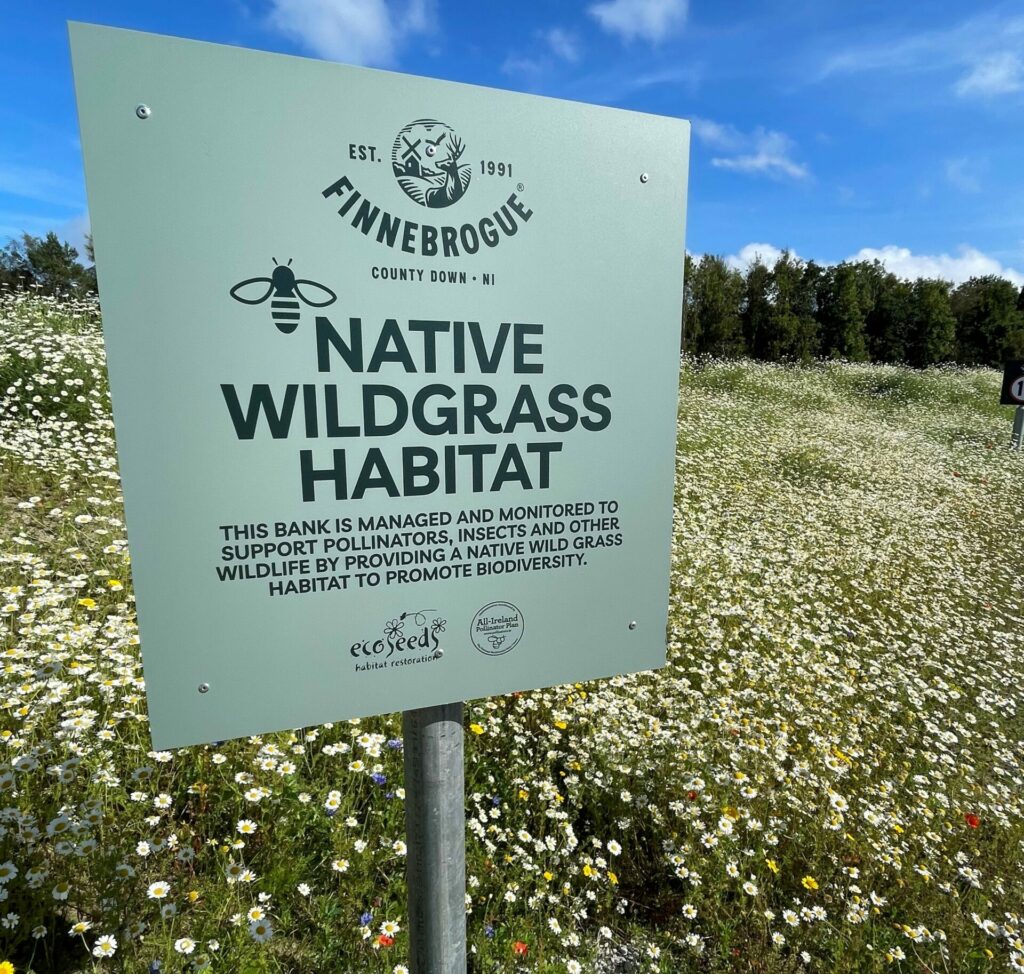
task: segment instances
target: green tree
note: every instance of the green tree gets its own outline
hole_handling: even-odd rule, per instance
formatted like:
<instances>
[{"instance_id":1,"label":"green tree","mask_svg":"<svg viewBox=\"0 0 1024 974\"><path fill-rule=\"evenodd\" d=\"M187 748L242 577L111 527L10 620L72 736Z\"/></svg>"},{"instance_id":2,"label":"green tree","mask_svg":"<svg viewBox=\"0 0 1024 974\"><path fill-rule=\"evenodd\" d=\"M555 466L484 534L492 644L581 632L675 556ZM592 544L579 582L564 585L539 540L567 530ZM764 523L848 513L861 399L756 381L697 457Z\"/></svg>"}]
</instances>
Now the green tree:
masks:
<instances>
[{"instance_id":1,"label":"green tree","mask_svg":"<svg viewBox=\"0 0 1024 974\"><path fill-rule=\"evenodd\" d=\"M695 325L693 318L693 279L696 265L690 254L686 252L684 256L683 301L680 340L680 349L683 354L694 355L694 347L691 333Z\"/></svg>"},{"instance_id":2,"label":"green tree","mask_svg":"<svg viewBox=\"0 0 1024 974\"><path fill-rule=\"evenodd\" d=\"M1017 347L1019 333L1024 332L1024 311L1018 310L1018 290L1007 280L991 275L973 278L954 289L951 295L951 308L956 318L956 360L962 364L999 366L1004 359L1011 357L1010 350Z\"/></svg>"},{"instance_id":3,"label":"green tree","mask_svg":"<svg viewBox=\"0 0 1024 974\"><path fill-rule=\"evenodd\" d=\"M769 357L775 360L783 359L809 361L818 351L817 323L815 319L816 298L815 288L822 269L812 262L804 263L786 250L776 261L772 269L771 282L772 316L769 344Z\"/></svg>"},{"instance_id":4,"label":"green tree","mask_svg":"<svg viewBox=\"0 0 1024 974\"><path fill-rule=\"evenodd\" d=\"M951 361L955 350L956 334L956 321L950 305L950 284L944 281L919 279L911 285L911 322L909 355L911 364L920 367Z\"/></svg>"},{"instance_id":5,"label":"green tree","mask_svg":"<svg viewBox=\"0 0 1024 974\"><path fill-rule=\"evenodd\" d=\"M18 240L12 240L0 254L0 280L12 287L26 287L33 286L48 294L95 291L95 276L93 268L85 269L78 260L78 252L73 246L60 240L52 230L43 239L26 233Z\"/></svg>"},{"instance_id":6,"label":"green tree","mask_svg":"<svg viewBox=\"0 0 1024 974\"><path fill-rule=\"evenodd\" d=\"M36 281L44 292L52 294L69 292L82 288L85 282L85 269L78 260L78 251L68 243L60 241L56 234L51 231L42 239L24 235L24 241L26 254L33 271Z\"/></svg>"},{"instance_id":7,"label":"green tree","mask_svg":"<svg viewBox=\"0 0 1024 974\"><path fill-rule=\"evenodd\" d=\"M865 311L863 305L868 299L862 278L857 265L845 262L827 270L821 277L818 292L819 301L818 318L821 328L821 353L828 357L864 362L868 357Z\"/></svg>"},{"instance_id":8,"label":"green tree","mask_svg":"<svg viewBox=\"0 0 1024 974\"><path fill-rule=\"evenodd\" d=\"M744 279L741 319L746 348L755 358L771 360L774 346L772 335L773 321L773 307L771 301L772 273L759 257L748 269Z\"/></svg>"},{"instance_id":9,"label":"green tree","mask_svg":"<svg viewBox=\"0 0 1024 974\"><path fill-rule=\"evenodd\" d=\"M24 246L24 240L12 239L0 252L0 284L13 289L30 287L36 280Z\"/></svg>"},{"instance_id":10,"label":"green tree","mask_svg":"<svg viewBox=\"0 0 1024 974\"><path fill-rule=\"evenodd\" d=\"M866 330L870 357L874 361L901 363L909 361L910 338L912 327L912 287L910 283L899 279L892 273L883 273L879 279L874 302L866 317Z\"/></svg>"},{"instance_id":11,"label":"green tree","mask_svg":"<svg viewBox=\"0 0 1024 974\"><path fill-rule=\"evenodd\" d=\"M705 255L693 267L691 274L690 330L688 336L688 348L696 354L708 354L720 357L741 357L745 352L741 306L744 294L743 278L738 271L730 268L722 257Z\"/></svg>"}]
</instances>

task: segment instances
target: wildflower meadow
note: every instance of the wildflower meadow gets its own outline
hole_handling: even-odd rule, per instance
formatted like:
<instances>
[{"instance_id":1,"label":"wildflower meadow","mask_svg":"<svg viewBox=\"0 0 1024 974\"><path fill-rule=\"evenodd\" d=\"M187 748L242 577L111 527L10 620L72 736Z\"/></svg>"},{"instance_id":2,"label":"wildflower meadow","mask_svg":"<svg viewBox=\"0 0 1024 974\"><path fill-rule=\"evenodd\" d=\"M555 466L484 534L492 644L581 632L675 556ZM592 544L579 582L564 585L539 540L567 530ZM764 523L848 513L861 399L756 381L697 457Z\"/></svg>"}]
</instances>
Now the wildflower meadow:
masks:
<instances>
[{"instance_id":1,"label":"wildflower meadow","mask_svg":"<svg viewBox=\"0 0 1024 974\"><path fill-rule=\"evenodd\" d=\"M683 365L667 667L659 671L466 703L467 914L472 972L491 972L914 971L1024 970L1024 538L1024 454L1008 450L1011 410L999 407L996 371L820 363L806 367L711 360ZM98 307L93 304L9 292L0 296L0 968L19 972L407 972L401 715L330 724L169 753L151 749Z\"/></svg>"}]
</instances>

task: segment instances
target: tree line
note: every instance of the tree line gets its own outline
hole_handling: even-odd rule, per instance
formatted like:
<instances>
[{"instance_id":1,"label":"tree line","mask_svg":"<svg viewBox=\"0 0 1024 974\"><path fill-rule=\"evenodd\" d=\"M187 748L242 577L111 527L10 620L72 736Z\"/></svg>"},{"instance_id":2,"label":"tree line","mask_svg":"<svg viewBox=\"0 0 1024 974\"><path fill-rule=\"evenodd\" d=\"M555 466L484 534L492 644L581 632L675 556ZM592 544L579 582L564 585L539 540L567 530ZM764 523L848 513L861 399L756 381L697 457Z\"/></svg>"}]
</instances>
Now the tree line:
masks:
<instances>
[{"instance_id":1,"label":"tree line","mask_svg":"<svg viewBox=\"0 0 1024 974\"><path fill-rule=\"evenodd\" d=\"M823 266L785 252L770 267L759 259L741 273L719 256L686 257L682 341L682 349L687 356L748 357L773 361L808 361L818 357L907 364L919 367L948 362L999 367L1007 359L1024 358L1024 289L994 275L975 277L959 285L932 279L903 280L887 270L878 260Z\"/></svg>"},{"instance_id":2,"label":"tree line","mask_svg":"<svg viewBox=\"0 0 1024 974\"><path fill-rule=\"evenodd\" d=\"M909 364L920 367L946 362L999 367L1007 359L1024 359L1024 289L994 275L975 277L959 285L932 279L905 280L888 271L879 261L845 262L827 267L785 252L770 266L758 259L743 272L732 267L720 256L685 257L682 351L689 356L748 357L773 361L809 361L818 357ZM78 250L51 232L40 238L26 233L0 249L0 287L34 289L46 294L96 293L95 267L80 263ZM84 247L90 264L94 259L90 237Z\"/></svg>"},{"instance_id":3,"label":"tree line","mask_svg":"<svg viewBox=\"0 0 1024 974\"><path fill-rule=\"evenodd\" d=\"M12 289L31 289L50 295L95 293L97 289L95 267L81 264L77 249L70 244L62 241L51 231L43 238L24 233L0 249L0 286ZM87 260L94 262L91 237L87 236L85 246Z\"/></svg>"}]
</instances>

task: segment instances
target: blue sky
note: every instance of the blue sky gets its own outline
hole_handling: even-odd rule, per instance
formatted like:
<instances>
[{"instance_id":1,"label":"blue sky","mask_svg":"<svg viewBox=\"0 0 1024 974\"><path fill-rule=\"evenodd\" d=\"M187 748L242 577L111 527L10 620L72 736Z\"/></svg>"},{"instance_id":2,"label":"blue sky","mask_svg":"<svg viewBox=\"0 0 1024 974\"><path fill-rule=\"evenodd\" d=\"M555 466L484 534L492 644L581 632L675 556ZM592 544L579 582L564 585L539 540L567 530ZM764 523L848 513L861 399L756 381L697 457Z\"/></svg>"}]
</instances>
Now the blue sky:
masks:
<instances>
[{"instance_id":1,"label":"blue sky","mask_svg":"<svg viewBox=\"0 0 1024 974\"><path fill-rule=\"evenodd\" d=\"M0 240L24 230L37 234L53 228L77 244L88 224L65 22L74 19L302 55L688 118L695 124L687 238L690 252L728 255L738 266L758 252L770 259L781 247L823 262L876 255L902 276L940 276L959 281L974 274L1001 273L1024 286L1024 6L1020 1L963 3L949 0L562 0L508 3L459 0L98 0L5 4L0 63Z\"/></svg>"}]
</instances>

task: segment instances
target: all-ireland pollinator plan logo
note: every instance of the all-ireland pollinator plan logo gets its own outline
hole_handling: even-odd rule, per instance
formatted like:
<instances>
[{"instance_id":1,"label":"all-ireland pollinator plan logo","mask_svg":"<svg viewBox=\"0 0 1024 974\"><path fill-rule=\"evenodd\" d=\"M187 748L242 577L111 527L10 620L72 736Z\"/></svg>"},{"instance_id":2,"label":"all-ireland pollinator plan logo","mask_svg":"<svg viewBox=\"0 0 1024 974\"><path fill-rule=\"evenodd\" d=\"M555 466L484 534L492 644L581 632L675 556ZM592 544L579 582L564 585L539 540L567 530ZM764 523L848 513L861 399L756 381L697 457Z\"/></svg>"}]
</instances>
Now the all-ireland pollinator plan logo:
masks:
<instances>
[{"instance_id":1,"label":"all-ireland pollinator plan logo","mask_svg":"<svg viewBox=\"0 0 1024 974\"><path fill-rule=\"evenodd\" d=\"M346 172L321 191L323 198L337 207L337 214L362 234L382 245L407 254L426 257L457 258L496 248L504 239L515 236L534 214L520 196L526 190L522 182L512 182L513 161L482 158L466 161L467 142L449 123L431 118L421 118L401 126L392 144L390 164L395 183L405 197L386 206L364 195L365 182L360 182L357 168ZM460 211L461 222L434 225L409 214L408 200L441 216L449 210ZM348 148L348 157L355 165L381 163L377 145L352 142ZM473 196L478 206L486 190L496 190L489 213L482 216L467 214L465 200L472 181L474 188Z\"/></svg>"}]
</instances>

